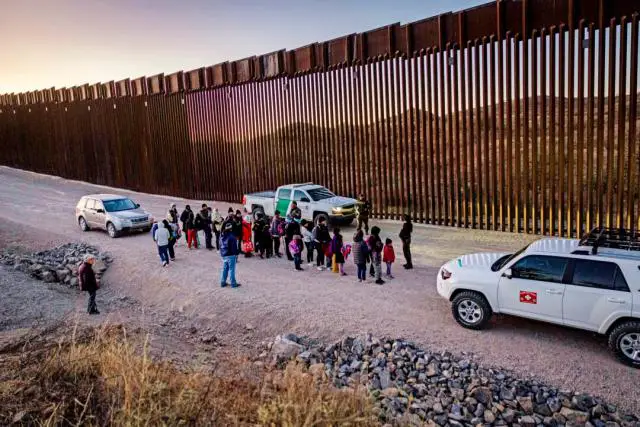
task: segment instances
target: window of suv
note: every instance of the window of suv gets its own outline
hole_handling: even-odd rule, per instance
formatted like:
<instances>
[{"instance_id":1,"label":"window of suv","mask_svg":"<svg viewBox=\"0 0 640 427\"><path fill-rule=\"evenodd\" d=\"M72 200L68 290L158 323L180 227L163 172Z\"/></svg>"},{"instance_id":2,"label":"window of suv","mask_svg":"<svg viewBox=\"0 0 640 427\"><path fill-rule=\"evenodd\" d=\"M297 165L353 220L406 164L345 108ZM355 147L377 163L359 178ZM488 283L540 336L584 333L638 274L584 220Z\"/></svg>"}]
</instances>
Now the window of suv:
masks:
<instances>
[{"instance_id":1,"label":"window of suv","mask_svg":"<svg viewBox=\"0 0 640 427\"><path fill-rule=\"evenodd\" d=\"M302 200L302 198L305 198L306 196L303 191L297 190L295 190L293 200L298 202Z\"/></svg>"},{"instance_id":2,"label":"window of suv","mask_svg":"<svg viewBox=\"0 0 640 427\"><path fill-rule=\"evenodd\" d=\"M115 212L129 210L136 209L136 204L132 200L127 198L122 199L106 200L102 203L104 203L104 207L106 212Z\"/></svg>"},{"instance_id":3,"label":"window of suv","mask_svg":"<svg viewBox=\"0 0 640 427\"><path fill-rule=\"evenodd\" d=\"M86 209L91 209L91 210L95 209L95 200L93 199L87 199L86 205Z\"/></svg>"},{"instance_id":4,"label":"window of suv","mask_svg":"<svg viewBox=\"0 0 640 427\"><path fill-rule=\"evenodd\" d=\"M575 259L573 276L571 282L575 286L598 288L612 290L629 291L626 281L619 267L616 263L583 259Z\"/></svg>"},{"instance_id":5,"label":"window of suv","mask_svg":"<svg viewBox=\"0 0 640 427\"><path fill-rule=\"evenodd\" d=\"M515 263L511 268L513 277L521 279L551 282L562 283L564 275L568 262L567 258L538 255L531 255L523 258Z\"/></svg>"}]
</instances>

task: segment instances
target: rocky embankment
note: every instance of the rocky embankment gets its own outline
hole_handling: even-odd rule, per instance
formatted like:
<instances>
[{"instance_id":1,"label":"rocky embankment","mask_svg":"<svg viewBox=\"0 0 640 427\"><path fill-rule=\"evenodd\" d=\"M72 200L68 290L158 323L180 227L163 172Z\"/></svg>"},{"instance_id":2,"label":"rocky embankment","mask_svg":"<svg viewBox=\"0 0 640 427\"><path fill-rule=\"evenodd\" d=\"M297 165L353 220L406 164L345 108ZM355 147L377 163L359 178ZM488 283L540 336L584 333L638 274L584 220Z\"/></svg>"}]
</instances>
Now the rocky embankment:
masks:
<instances>
[{"instance_id":1,"label":"rocky embankment","mask_svg":"<svg viewBox=\"0 0 640 427\"><path fill-rule=\"evenodd\" d=\"M109 253L102 253L95 247L81 243L69 243L48 250L32 253L26 253L14 248L9 248L0 253L0 262L15 269L47 283L60 283L73 288L78 286L78 268L87 254L92 254L97 259L94 268L97 279L101 277L113 260Z\"/></svg>"},{"instance_id":2,"label":"rocky embankment","mask_svg":"<svg viewBox=\"0 0 640 427\"><path fill-rule=\"evenodd\" d=\"M265 362L280 363L293 358L306 365L313 375L327 377L338 387L365 387L374 400L381 422L390 424L435 425L456 427L485 425L534 427L539 426L551 426L640 427L640 421L637 417L620 413L615 405L608 404L596 397L567 390L559 390L532 379L519 378L512 373L498 369L483 367L471 358L457 357L447 352L434 352L421 349L412 343L401 339L376 339L370 335L346 338L330 345L319 345L291 334L276 337L261 355Z\"/></svg>"}]
</instances>

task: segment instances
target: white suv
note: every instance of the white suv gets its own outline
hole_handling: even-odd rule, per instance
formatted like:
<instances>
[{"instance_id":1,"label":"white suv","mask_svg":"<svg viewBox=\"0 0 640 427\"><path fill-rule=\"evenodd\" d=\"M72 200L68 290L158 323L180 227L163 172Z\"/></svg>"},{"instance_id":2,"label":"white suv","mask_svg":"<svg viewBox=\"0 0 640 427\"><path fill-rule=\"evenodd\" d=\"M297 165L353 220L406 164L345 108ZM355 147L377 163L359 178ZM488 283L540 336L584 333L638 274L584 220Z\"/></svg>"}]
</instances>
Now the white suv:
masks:
<instances>
[{"instance_id":1,"label":"white suv","mask_svg":"<svg viewBox=\"0 0 640 427\"><path fill-rule=\"evenodd\" d=\"M592 231L581 240L552 238L539 240L513 254L487 253L466 255L452 260L440 268L437 279L438 294L452 302L452 312L456 321L465 328L480 329L486 326L493 313L499 313L529 318L596 332L608 336L609 346L622 362L640 369L640 234L623 230L599 228Z\"/></svg>"}]
</instances>

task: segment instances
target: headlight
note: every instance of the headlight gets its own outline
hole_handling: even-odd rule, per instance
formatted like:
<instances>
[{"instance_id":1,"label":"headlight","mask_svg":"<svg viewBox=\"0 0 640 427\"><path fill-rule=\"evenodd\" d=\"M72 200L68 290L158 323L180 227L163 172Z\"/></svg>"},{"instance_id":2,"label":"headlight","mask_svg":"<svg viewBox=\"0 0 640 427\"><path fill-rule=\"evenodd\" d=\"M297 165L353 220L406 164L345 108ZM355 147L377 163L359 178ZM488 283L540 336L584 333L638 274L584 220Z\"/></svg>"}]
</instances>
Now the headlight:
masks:
<instances>
[{"instance_id":1,"label":"headlight","mask_svg":"<svg viewBox=\"0 0 640 427\"><path fill-rule=\"evenodd\" d=\"M333 211L338 213L342 211L342 207L337 207L333 208Z\"/></svg>"},{"instance_id":2,"label":"headlight","mask_svg":"<svg viewBox=\"0 0 640 427\"><path fill-rule=\"evenodd\" d=\"M441 271L441 276L443 280L447 280L452 277L452 273L445 268L442 268Z\"/></svg>"},{"instance_id":3,"label":"headlight","mask_svg":"<svg viewBox=\"0 0 640 427\"><path fill-rule=\"evenodd\" d=\"M132 224L131 220L126 219L122 219L124 220L121 220L122 225L125 226L131 226Z\"/></svg>"}]
</instances>

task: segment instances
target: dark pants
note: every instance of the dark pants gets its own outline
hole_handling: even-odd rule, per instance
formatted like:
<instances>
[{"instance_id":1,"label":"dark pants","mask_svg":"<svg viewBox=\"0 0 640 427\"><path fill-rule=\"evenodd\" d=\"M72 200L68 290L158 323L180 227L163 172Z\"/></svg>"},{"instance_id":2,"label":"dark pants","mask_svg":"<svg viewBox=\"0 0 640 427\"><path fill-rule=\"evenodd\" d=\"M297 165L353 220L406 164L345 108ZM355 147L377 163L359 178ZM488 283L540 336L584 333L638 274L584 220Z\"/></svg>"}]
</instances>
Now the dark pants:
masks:
<instances>
[{"instance_id":1,"label":"dark pants","mask_svg":"<svg viewBox=\"0 0 640 427\"><path fill-rule=\"evenodd\" d=\"M239 253L244 253L242 249L242 236L236 236L237 242Z\"/></svg>"},{"instance_id":2,"label":"dark pants","mask_svg":"<svg viewBox=\"0 0 640 427\"><path fill-rule=\"evenodd\" d=\"M320 267L324 266L325 260L324 245L320 244L319 245L317 252L317 266Z\"/></svg>"},{"instance_id":3,"label":"dark pants","mask_svg":"<svg viewBox=\"0 0 640 427\"><path fill-rule=\"evenodd\" d=\"M301 270L301 266L302 260L301 255L299 252L298 254L294 254L293 257L295 268L297 270Z\"/></svg>"},{"instance_id":4,"label":"dark pants","mask_svg":"<svg viewBox=\"0 0 640 427\"><path fill-rule=\"evenodd\" d=\"M203 229L205 236L205 245L207 249L213 249L212 242L213 233L211 228L209 227L207 227Z\"/></svg>"},{"instance_id":5,"label":"dark pants","mask_svg":"<svg viewBox=\"0 0 640 427\"><path fill-rule=\"evenodd\" d=\"M402 245L403 253L406 260L406 266L408 267L412 267L412 259L410 247L411 243L411 239L409 238L403 240Z\"/></svg>"},{"instance_id":6,"label":"dark pants","mask_svg":"<svg viewBox=\"0 0 640 427\"><path fill-rule=\"evenodd\" d=\"M220 248L220 231L216 230L214 230L215 237L216 241L216 249L219 250Z\"/></svg>"},{"instance_id":7,"label":"dark pants","mask_svg":"<svg viewBox=\"0 0 640 427\"><path fill-rule=\"evenodd\" d=\"M286 236L285 237L285 249L288 261L289 260L293 260L293 257L289 249L289 245L292 240L293 239Z\"/></svg>"},{"instance_id":8,"label":"dark pants","mask_svg":"<svg viewBox=\"0 0 640 427\"><path fill-rule=\"evenodd\" d=\"M88 309L88 313L93 313L98 311L95 299L96 297L96 292L95 290L93 291L89 291Z\"/></svg>"},{"instance_id":9,"label":"dark pants","mask_svg":"<svg viewBox=\"0 0 640 427\"><path fill-rule=\"evenodd\" d=\"M170 259L173 260L175 259L175 254L174 247L176 243L176 240L170 240L167 248L168 254Z\"/></svg>"},{"instance_id":10,"label":"dark pants","mask_svg":"<svg viewBox=\"0 0 640 427\"><path fill-rule=\"evenodd\" d=\"M182 233L184 236L185 241L189 240L188 239L188 231L187 227L186 222L183 222L182 225Z\"/></svg>"},{"instance_id":11,"label":"dark pants","mask_svg":"<svg viewBox=\"0 0 640 427\"><path fill-rule=\"evenodd\" d=\"M168 245L163 245L165 246L158 246L158 251L160 258L163 263L169 263L168 250Z\"/></svg>"},{"instance_id":12,"label":"dark pants","mask_svg":"<svg viewBox=\"0 0 640 427\"><path fill-rule=\"evenodd\" d=\"M357 273L358 279L362 280L366 280L366 263L361 263L363 264L357 264Z\"/></svg>"},{"instance_id":13,"label":"dark pants","mask_svg":"<svg viewBox=\"0 0 640 427\"><path fill-rule=\"evenodd\" d=\"M370 263L369 273L371 277L374 277L375 275L375 269L373 263L373 257L370 253L368 256L368 260Z\"/></svg>"},{"instance_id":14,"label":"dark pants","mask_svg":"<svg viewBox=\"0 0 640 427\"><path fill-rule=\"evenodd\" d=\"M305 246L307 251L306 259L309 264L313 262L314 242L305 242Z\"/></svg>"},{"instance_id":15,"label":"dark pants","mask_svg":"<svg viewBox=\"0 0 640 427\"><path fill-rule=\"evenodd\" d=\"M366 234L368 234L369 230L368 216L358 216L357 221L357 230L362 230L364 224L365 235Z\"/></svg>"},{"instance_id":16,"label":"dark pants","mask_svg":"<svg viewBox=\"0 0 640 427\"><path fill-rule=\"evenodd\" d=\"M272 238L273 244L273 251L277 256L281 256L280 249L281 241L281 237L277 236L273 236Z\"/></svg>"}]
</instances>

